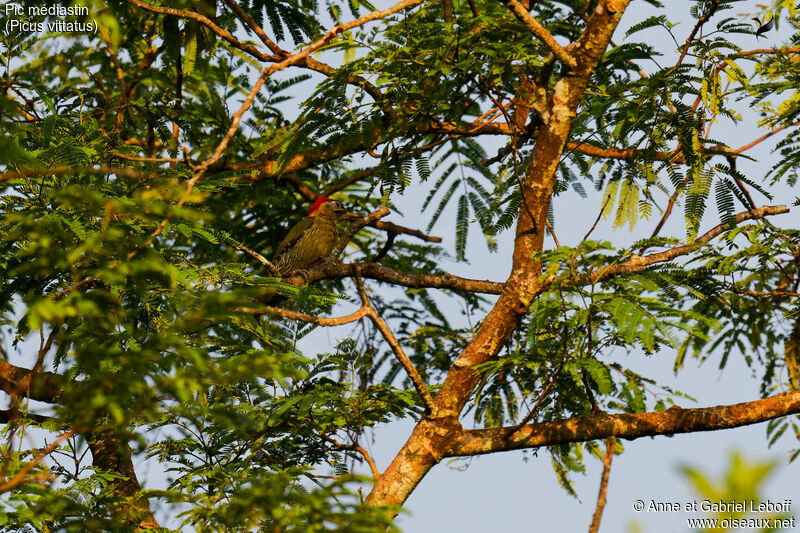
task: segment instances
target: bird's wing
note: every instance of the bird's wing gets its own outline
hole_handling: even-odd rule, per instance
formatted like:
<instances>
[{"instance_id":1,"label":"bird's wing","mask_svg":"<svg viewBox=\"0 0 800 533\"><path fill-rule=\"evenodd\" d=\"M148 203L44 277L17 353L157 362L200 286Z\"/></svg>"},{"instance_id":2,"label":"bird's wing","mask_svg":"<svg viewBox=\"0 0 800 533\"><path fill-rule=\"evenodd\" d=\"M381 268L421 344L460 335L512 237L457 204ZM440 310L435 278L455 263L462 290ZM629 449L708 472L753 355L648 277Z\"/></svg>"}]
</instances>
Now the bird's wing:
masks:
<instances>
[{"instance_id":1,"label":"bird's wing","mask_svg":"<svg viewBox=\"0 0 800 533\"><path fill-rule=\"evenodd\" d=\"M293 227L291 229L280 244L274 255L274 259L278 258L301 238L304 232L308 230L313 225L314 217L309 216L300 221Z\"/></svg>"},{"instance_id":2,"label":"bird's wing","mask_svg":"<svg viewBox=\"0 0 800 533\"><path fill-rule=\"evenodd\" d=\"M775 21L774 17L767 22L765 23L756 31L756 35L759 36L766 32L771 30L774 25Z\"/></svg>"}]
</instances>

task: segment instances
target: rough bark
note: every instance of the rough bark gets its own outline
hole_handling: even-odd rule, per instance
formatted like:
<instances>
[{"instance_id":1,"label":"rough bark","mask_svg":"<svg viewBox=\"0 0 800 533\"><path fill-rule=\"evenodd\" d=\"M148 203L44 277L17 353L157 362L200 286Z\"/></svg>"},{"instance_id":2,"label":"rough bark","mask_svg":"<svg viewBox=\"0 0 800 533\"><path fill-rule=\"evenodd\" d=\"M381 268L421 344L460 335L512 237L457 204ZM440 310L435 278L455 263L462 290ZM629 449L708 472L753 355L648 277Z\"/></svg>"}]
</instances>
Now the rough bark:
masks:
<instances>
[{"instance_id":1,"label":"rough bark","mask_svg":"<svg viewBox=\"0 0 800 533\"><path fill-rule=\"evenodd\" d=\"M11 395L21 394L31 399L48 403L55 403L62 392L60 383L62 379L60 375L47 372L41 372L35 373L31 370L13 365L0 359L0 389ZM27 390L19 391L20 384L25 383L30 380Z\"/></svg>"},{"instance_id":2,"label":"rough bark","mask_svg":"<svg viewBox=\"0 0 800 533\"><path fill-rule=\"evenodd\" d=\"M136 531L156 528L160 527L150 509L148 500L140 496L141 487L135 472L131 456L131 450L129 444L114 432L104 431L88 435L88 440L93 459L93 465L98 468L119 474L125 477L112 480L117 496L118 505L112 511L121 520L134 526Z\"/></svg>"},{"instance_id":3,"label":"rough bark","mask_svg":"<svg viewBox=\"0 0 800 533\"><path fill-rule=\"evenodd\" d=\"M566 443L582 442L613 437L631 440L643 437L719 430L751 425L800 412L800 391L794 391L759 400L731 405L724 405L704 408L686 409L675 407L663 411L609 415L604 413L584 417L526 425L520 428L493 428L466 431L444 452L444 456L470 456L517 449L529 448Z\"/></svg>"}]
</instances>

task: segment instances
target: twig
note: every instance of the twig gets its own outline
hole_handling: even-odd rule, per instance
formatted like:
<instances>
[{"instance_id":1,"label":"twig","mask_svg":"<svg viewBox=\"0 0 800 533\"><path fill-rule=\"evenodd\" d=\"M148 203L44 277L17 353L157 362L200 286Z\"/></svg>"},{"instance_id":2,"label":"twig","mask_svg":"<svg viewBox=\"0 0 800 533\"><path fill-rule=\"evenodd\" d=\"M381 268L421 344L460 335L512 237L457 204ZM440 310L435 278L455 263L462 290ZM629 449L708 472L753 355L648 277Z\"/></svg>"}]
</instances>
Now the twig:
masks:
<instances>
[{"instance_id":1,"label":"twig","mask_svg":"<svg viewBox=\"0 0 800 533\"><path fill-rule=\"evenodd\" d=\"M0 485L0 494L7 492L15 488L21 484L27 481L27 474L48 455L53 452L58 445L64 440L69 438L76 432L73 430L69 430L58 437L49 445L40 452L33 460L29 462L12 478Z\"/></svg>"},{"instance_id":2,"label":"twig","mask_svg":"<svg viewBox=\"0 0 800 533\"><path fill-rule=\"evenodd\" d=\"M345 180L326 189L319 196L323 197L330 196L354 183L371 176L377 171L377 166L358 173Z\"/></svg>"},{"instance_id":3,"label":"twig","mask_svg":"<svg viewBox=\"0 0 800 533\"><path fill-rule=\"evenodd\" d=\"M364 227L386 216L391 212L387 207L381 207L381 208L368 214L367 216L355 220L348 228L339 239L336 245L329 255L329 260L335 260L341 253L355 234Z\"/></svg>"},{"instance_id":4,"label":"twig","mask_svg":"<svg viewBox=\"0 0 800 533\"><path fill-rule=\"evenodd\" d=\"M379 221L375 221L369 226L391 233L410 235L426 242L438 243L442 241L442 238L437 236L428 235L418 230L409 228L395 224L391 222Z\"/></svg>"},{"instance_id":5,"label":"twig","mask_svg":"<svg viewBox=\"0 0 800 533\"><path fill-rule=\"evenodd\" d=\"M707 12L700 17L687 38L682 51L681 55L667 75L671 74L675 70L682 64L688 52L690 45L701 28L713 15L717 10L721 0L714 0Z\"/></svg>"},{"instance_id":6,"label":"twig","mask_svg":"<svg viewBox=\"0 0 800 533\"><path fill-rule=\"evenodd\" d=\"M396 238L397 234L390 231L388 234L387 239L384 245L374 258L372 258L371 262L377 263L388 253L392 246Z\"/></svg>"},{"instance_id":7,"label":"twig","mask_svg":"<svg viewBox=\"0 0 800 533\"><path fill-rule=\"evenodd\" d=\"M281 277L280 273L279 273L277 268L268 260L265 257L251 249L243 245L231 242L229 243L232 247L246 253L257 260L268 269L273 277Z\"/></svg>"},{"instance_id":8,"label":"twig","mask_svg":"<svg viewBox=\"0 0 800 533\"><path fill-rule=\"evenodd\" d=\"M581 379L587 394L587 396L592 407L592 412L596 413L601 411L598 405L593 392L588 382L588 381L585 369L581 369Z\"/></svg>"},{"instance_id":9,"label":"twig","mask_svg":"<svg viewBox=\"0 0 800 533\"><path fill-rule=\"evenodd\" d=\"M188 10L156 6L146 3L140 0L125 0L128 2L147 11L155 13L189 19L193 20L208 28L234 47L262 61L271 61L273 57L263 53L253 46L247 43L243 43L237 39L227 31L217 25L211 20L199 13Z\"/></svg>"},{"instance_id":10,"label":"twig","mask_svg":"<svg viewBox=\"0 0 800 533\"><path fill-rule=\"evenodd\" d=\"M666 208L662 217L651 235L651 239L657 236L663 227L670 215L679 195L688 182L690 175L688 171L683 182L680 186L675 189L668 202L667 208Z\"/></svg>"},{"instance_id":11,"label":"twig","mask_svg":"<svg viewBox=\"0 0 800 533\"><path fill-rule=\"evenodd\" d=\"M533 418L537 412L541 404L554 385L563 365L563 364L554 372L553 376L545 388L543 389L534 405L526 416L516 425L509 428L508 437L517 430L529 423Z\"/></svg>"},{"instance_id":12,"label":"twig","mask_svg":"<svg viewBox=\"0 0 800 533\"><path fill-rule=\"evenodd\" d=\"M323 433L320 433L320 437L324 440L332 444L338 448L355 451L361 455L369 466L374 479L378 479L381 474L376 464L366 449L356 443L348 445L339 442Z\"/></svg>"},{"instance_id":13,"label":"twig","mask_svg":"<svg viewBox=\"0 0 800 533\"><path fill-rule=\"evenodd\" d=\"M583 238L581 242L585 242L597 226L607 206L611 199L611 194L606 199L599 213L592 226Z\"/></svg>"},{"instance_id":14,"label":"twig","mask_svg":"<svg viewBox=\"0 0 800 533\"><path fill-rule=\"evenodd\" d=\"M748 203L750 209L754 209L756 205L749 191L745 186L743 182L735 175L736 169L736 158L732 156L727 156L726 158L730 167L731 171L731 176L738 187L745 197Z\"/></svg>"},{"instance_id":15,"label":"twig","mask_svg":"<svg viewBox=\"0 0 800 533\"><path fill-rule=\"evenodd\" d=\"M560 244L556 235L555 231L548 218L546 216L545 218L545 223L550 232L550 233L553 238L556 248L560 248Z\"/></svg>"},{"instance_id":16,"label":"twig","mask_svg":"<svg viewBox=\"0 0 800 533\"><path fill-rule=\"evenodd\" d=\"M614 452L615 440L615 436L609 436L606 440L606 451L603 463L604 466L600 484L596 507L591 524L588 531L590 533L597 533L598 531L604 508L606 503L607 495L608 481Z\"/></svg>"}]
</instances>

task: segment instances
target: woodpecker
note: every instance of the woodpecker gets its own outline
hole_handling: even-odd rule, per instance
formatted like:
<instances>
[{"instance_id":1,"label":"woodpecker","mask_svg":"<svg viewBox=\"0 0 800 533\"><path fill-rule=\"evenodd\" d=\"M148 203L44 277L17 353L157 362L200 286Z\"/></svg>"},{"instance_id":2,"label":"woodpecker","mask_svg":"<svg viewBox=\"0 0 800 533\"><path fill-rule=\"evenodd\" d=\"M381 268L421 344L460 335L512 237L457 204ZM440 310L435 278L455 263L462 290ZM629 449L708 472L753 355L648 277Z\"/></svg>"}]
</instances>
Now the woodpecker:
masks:
<instances>
[{"instance_id":1,"label":"woodpecker","mask_svg":"<svg viewBox=\"0 0 800 533\"><path fill-rule=\"evenodd\" d=\"M282 276L289 275L292 271L306 269L318 261L327 257L333 249L338 239L338 233L337 224L347 212L340 202L327 197L323 197L316 200L310 209L308 216L295 225L288 233L279 246L274 256L273 262Z\"/></svg>"}]
</instances>

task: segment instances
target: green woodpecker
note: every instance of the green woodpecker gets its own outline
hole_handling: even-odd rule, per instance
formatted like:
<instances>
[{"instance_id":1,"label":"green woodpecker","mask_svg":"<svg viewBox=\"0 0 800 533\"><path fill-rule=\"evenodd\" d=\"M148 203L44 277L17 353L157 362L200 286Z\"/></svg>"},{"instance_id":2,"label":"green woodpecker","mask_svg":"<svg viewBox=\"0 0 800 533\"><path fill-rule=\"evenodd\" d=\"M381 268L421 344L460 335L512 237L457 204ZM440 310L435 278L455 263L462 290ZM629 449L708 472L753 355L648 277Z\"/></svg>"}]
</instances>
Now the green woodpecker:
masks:
<instances>
[{"instance_id":1,"label":"green woodpecker","mask_svg":"<svg viewBox=\"0 0 800 533\"><path fill-rule=\"evenodd\" d=\"M280 274L284 276L289 275L292 271L306 269L318 261L327 257L333 249L338 239L337 223L347 212L340 202L327 197L323 197L316 200L309 211L309 215L294 226L280 244L275 254L273 261Z\"/></svg>"}]
</instances>

